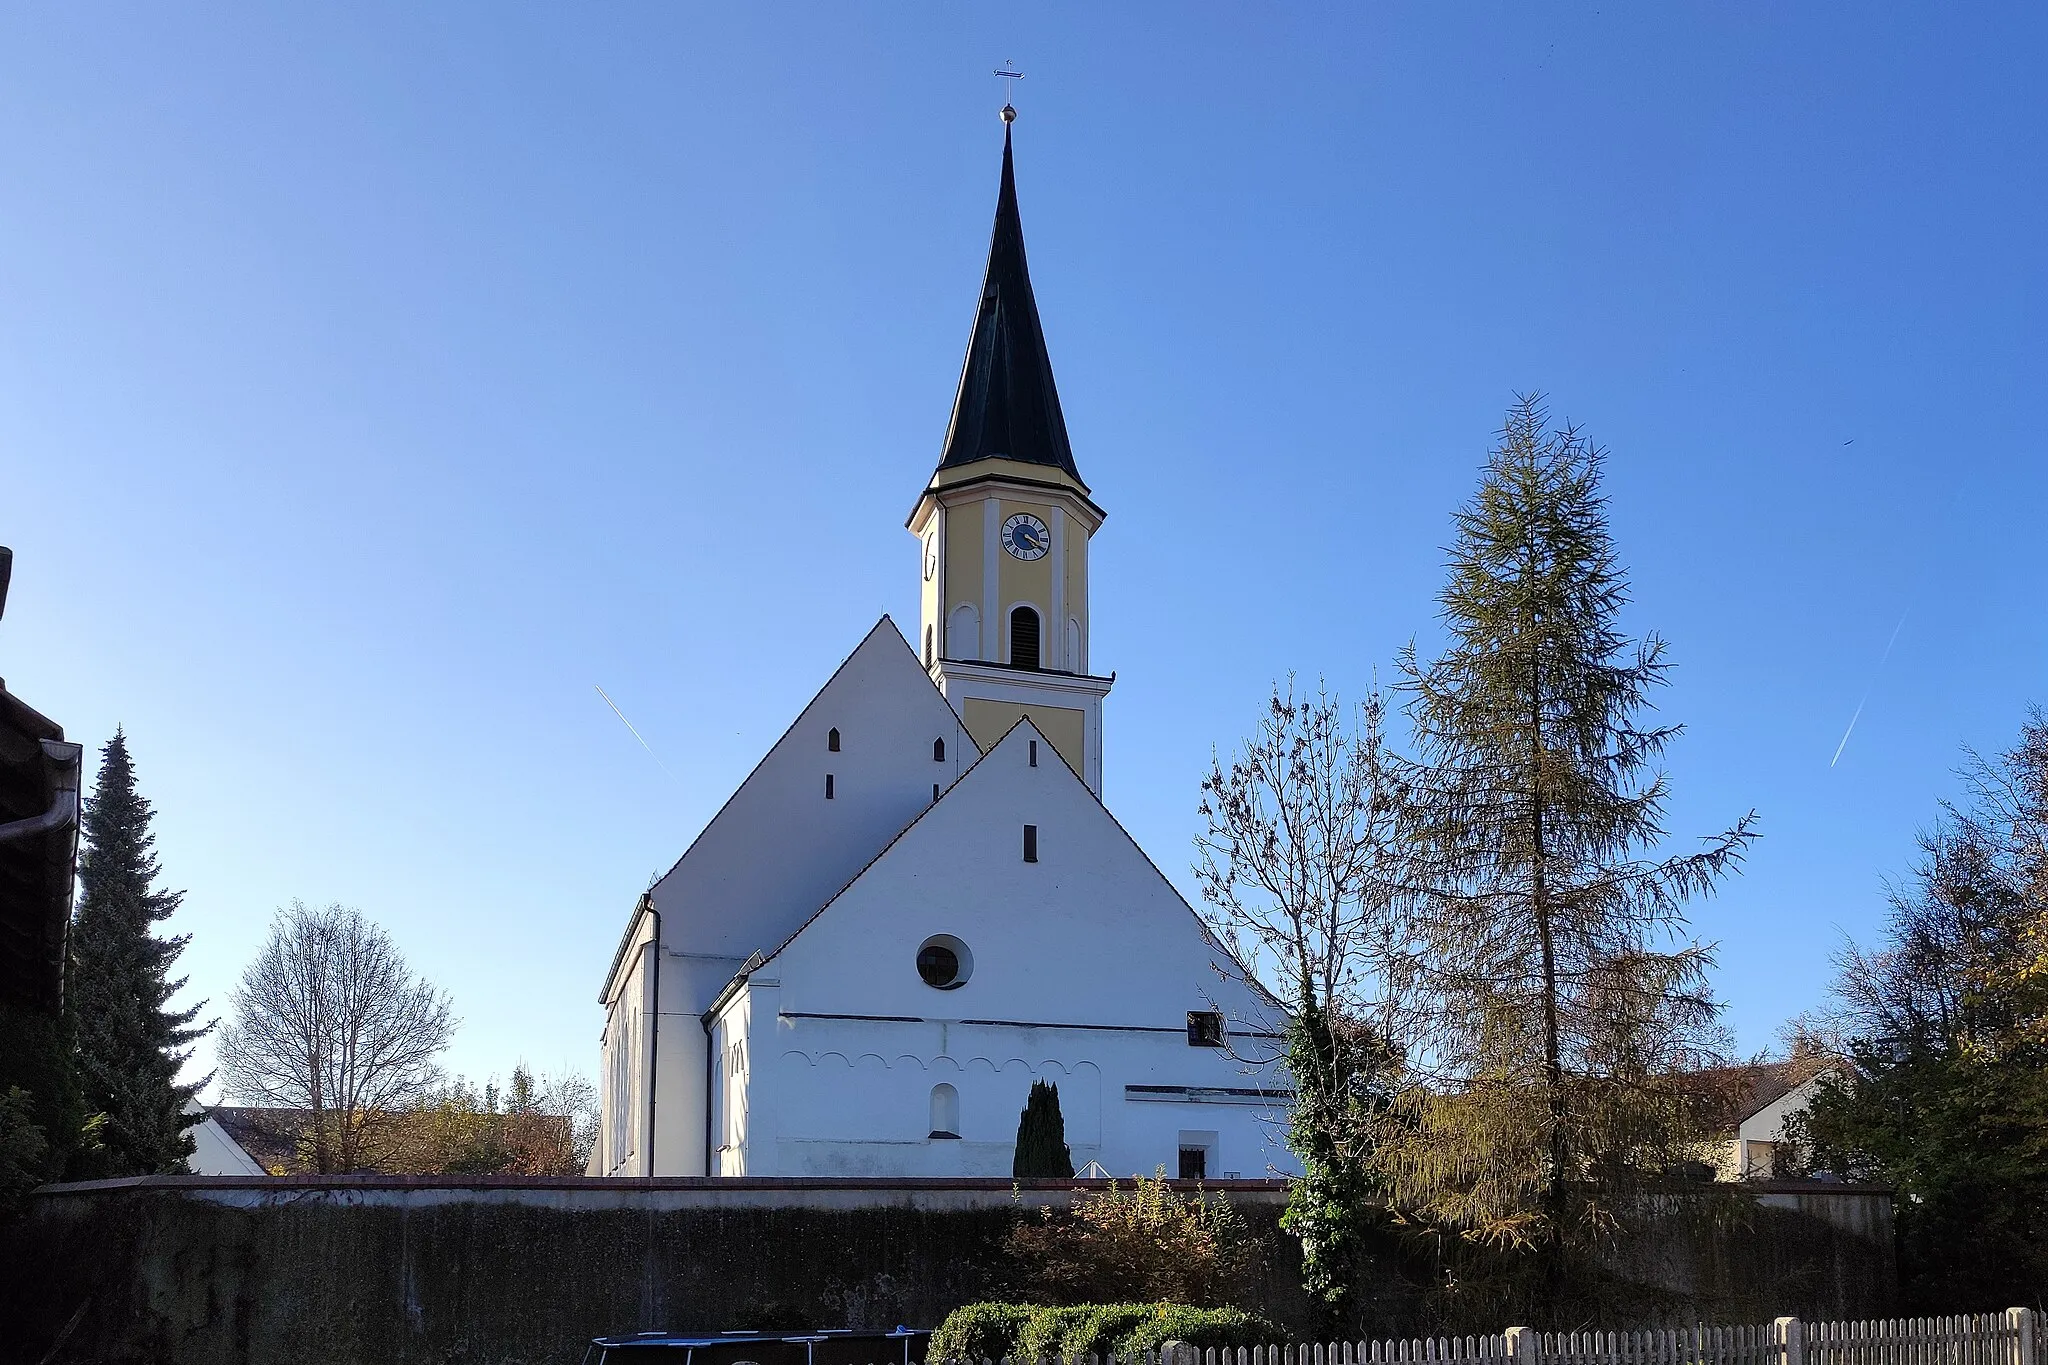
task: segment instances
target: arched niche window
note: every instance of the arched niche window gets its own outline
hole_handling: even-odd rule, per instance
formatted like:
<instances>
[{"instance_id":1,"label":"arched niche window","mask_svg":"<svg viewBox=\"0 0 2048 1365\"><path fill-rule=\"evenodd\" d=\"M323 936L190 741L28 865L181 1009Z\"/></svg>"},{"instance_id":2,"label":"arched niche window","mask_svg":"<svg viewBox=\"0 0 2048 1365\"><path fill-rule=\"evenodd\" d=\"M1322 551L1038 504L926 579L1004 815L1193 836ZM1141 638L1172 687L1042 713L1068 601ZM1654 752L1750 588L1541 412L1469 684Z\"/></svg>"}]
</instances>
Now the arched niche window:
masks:
<instances>
[{"instance_id":1,"label":"arched niche window","mask_svg":"<svg viewBox=\"0 0 2048 1365\"><path fill-rule=\"evenodd\" d=\"M959 1099L957 1089L949 1083L940 1083L932 1088L930 1095L930 1128L928 1136L932 1139L959 1139Z\"/></svg>"},{"instance_id":2,"label":"arched niche window","mask_svg":"<svg viewBox=\"0 0 2048 1365\"><path fill-rule=\"evenodd\" d=\"M828 751L838 753L841 749L841 738L839 730L835 727L828 731Z\"/></svg>"},{"instance_id":3,"label":"arched niche window","mask_svg":"<svg viewBox=\"0 0 2048 1365\"><path fill-rule=\"evenodd\" d=\"M954 608L948 618L944 650L948 658L962 660L977 660L983 658L979 617L976 607L962 602Z\"/></svg>"},{"instance_id":4,"label":"arched niche window","mask_svg":"<svg viewBox=\"0 0 2048 1365\"><path fill-rule=\"evenodd\" d=\"M933 752L933 758L935 762L944 762L946 758L946 748L944 739L942 737L934 739Z\"/></svg>"},{"instance_id":5,"label":"arched niche window","mask_svg":"<svg viewBox=\"0 0 2048 1365\"><path fill-rule=\"evenodd\" d=\"M1040 619L1036 610L1029 606L1018 606L1012 610L1010 617L1010 661L1013 666L1034 669L1041 667Z\"/></svg>"}]
</instances>

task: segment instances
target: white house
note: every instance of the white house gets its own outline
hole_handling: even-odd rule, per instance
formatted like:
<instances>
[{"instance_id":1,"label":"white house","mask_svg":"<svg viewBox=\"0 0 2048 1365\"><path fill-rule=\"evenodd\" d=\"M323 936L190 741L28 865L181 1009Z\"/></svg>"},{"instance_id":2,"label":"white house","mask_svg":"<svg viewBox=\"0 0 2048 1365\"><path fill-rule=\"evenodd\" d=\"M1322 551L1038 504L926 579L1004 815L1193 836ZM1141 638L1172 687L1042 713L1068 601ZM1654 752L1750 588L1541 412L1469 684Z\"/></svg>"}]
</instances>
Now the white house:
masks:
<instances>
[{"instance_id":1,"label":"white house","mask_svg":"<svg viewBox=\"0 0 2048 1365\"><path fill-rule=\"evenodd\" d=\"M1019 1114L1034 1079L1056 1082L1076 1168L1094 1160L1111 1173L1254 1177L1300 1169L1280 1140L1290 1093L1275 1058L1281 1014L1102 804L1102 705L1113 679L1089 672L1089 541L1104 519L1073 459L1027 274L1008 128L987 274L942 456L908 520L923 566L916 646L886 617L871 630L677 862L636 904L604 984L603 1127L591 1172L614 1175L1009 1175Z\"/></svg>"},{"instance_id":2,"label":"white house","mask_svg":"<svg viewBox=\"0 0 2048 1365\"><path fill-rule=\"evenodd\" d=\"M262 1176L268 1173L227 1129L214 1112L192 1098L184 1106L183 1113L204 1115L187 1131L193 1139L195 1150L185 1159L188 1172L205 1175Z\"/></svg>"}]
</instances>

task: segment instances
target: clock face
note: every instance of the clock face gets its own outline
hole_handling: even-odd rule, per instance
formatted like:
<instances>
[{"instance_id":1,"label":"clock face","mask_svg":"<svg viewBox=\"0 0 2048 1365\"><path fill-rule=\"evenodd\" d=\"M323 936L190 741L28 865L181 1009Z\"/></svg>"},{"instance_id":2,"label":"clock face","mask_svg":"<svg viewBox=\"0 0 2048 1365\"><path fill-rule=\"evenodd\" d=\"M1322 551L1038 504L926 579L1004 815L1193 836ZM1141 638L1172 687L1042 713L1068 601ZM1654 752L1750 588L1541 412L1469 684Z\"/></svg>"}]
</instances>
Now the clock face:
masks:
<instances>
[{"instance_id":1,"label":"clock face","mask_svg":"<svg viewBox=\"0 0 2048 1365\"><path fill-rule=\"evenodd\" d=\"M1003 524L1001 534L1002 544L1008 553L1019 560L1034 561L1049 553L1050 539L1046 525L1031 513L1019 513L1011 516Z\"/></svg>"}]
</instances>

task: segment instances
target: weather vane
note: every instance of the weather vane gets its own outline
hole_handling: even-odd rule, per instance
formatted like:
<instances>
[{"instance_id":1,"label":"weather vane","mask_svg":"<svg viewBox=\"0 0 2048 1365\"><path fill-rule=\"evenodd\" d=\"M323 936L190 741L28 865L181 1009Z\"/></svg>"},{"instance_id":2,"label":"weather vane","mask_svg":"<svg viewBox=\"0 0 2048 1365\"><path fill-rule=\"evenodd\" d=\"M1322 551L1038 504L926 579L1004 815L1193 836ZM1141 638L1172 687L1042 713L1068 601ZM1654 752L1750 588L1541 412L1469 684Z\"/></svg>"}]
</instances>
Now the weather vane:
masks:
<instances>
[{"instance_id":1,"label":"weather vane","mask_svg":"<svg viewBox=\"0 0 2048 1365\"><path fill-rule=\"evenodd\" d=\"M994 76L1010 81L1023 79L1024 73L1012 69L1014 65L1013 61L1006 60L1004 68L993 71ZM1006 124L1015 121L1016 111L1009 99L1009 90L1015 87L1005 87L1005 102L999 115Z\"/></svg>"}]
</instances>

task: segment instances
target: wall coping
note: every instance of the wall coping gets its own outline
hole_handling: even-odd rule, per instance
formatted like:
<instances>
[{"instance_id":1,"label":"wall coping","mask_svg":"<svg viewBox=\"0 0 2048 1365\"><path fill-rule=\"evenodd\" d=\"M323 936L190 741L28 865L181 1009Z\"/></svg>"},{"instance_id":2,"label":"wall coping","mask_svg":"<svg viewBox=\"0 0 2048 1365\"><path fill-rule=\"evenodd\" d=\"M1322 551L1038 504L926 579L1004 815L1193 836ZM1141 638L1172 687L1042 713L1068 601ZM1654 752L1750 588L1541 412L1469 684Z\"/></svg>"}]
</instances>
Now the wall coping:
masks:
<instances>
[{"instance_id":1,"label":"wall coping","mask_svg":"<svg viewBox=\"0 0 2048 1365\"><path fill-rule=\"evenodd\" d=\"M146 1190L207 1192L212 1191L536 1191L621 1193L631 1191L730 1193L933 1194L1049 1194L1105 1190L1113 1184L1131 1185L1131 1180L927 1177L643 1177L443 1175L320 1175L248 1176L162 1174L45 1185L35 1190L31 1197L46 1198ZM1803 1179L1784 1179L1674 1187L1735 1190L1758 1194L1892 1195L1894 1191L1886 1185ZM1177 1191L1271 1196L1288 1192L1290 1182L1284 1179L1234 1179L1209 1181L1168 1180L1167 1186Z\"/></svg>"}]
</instances>

